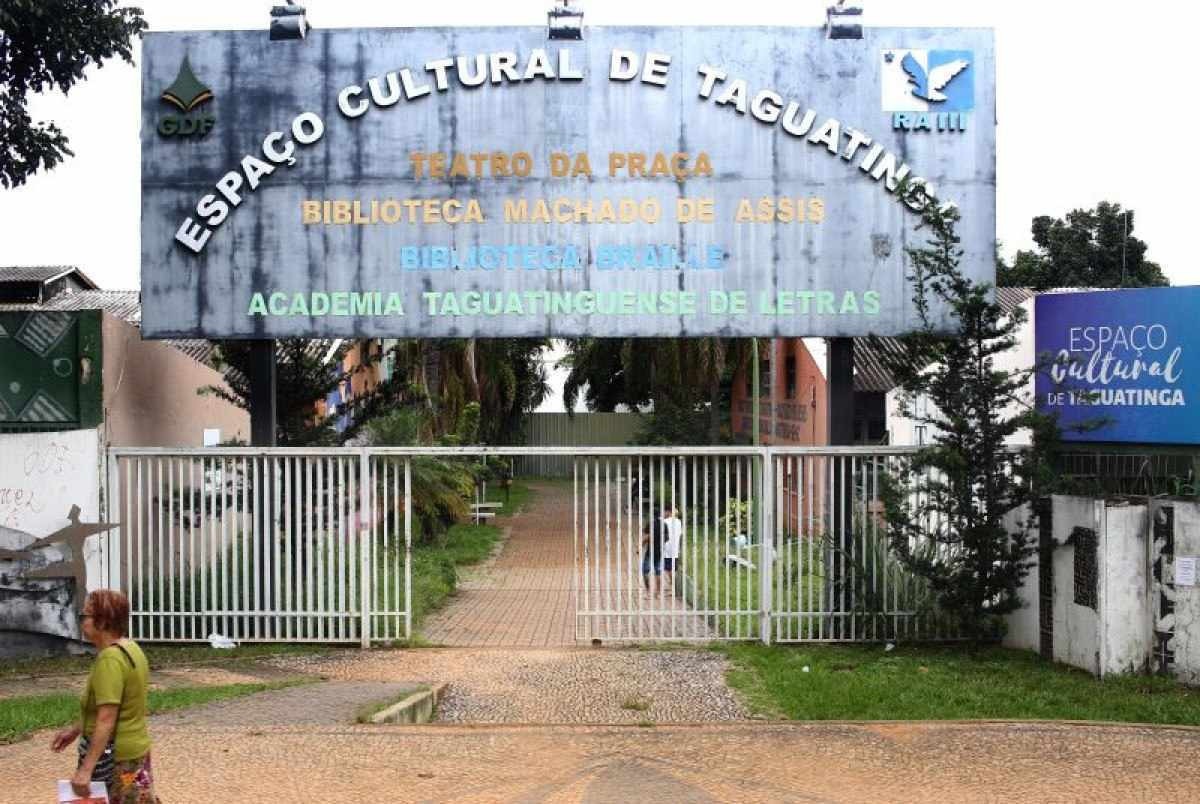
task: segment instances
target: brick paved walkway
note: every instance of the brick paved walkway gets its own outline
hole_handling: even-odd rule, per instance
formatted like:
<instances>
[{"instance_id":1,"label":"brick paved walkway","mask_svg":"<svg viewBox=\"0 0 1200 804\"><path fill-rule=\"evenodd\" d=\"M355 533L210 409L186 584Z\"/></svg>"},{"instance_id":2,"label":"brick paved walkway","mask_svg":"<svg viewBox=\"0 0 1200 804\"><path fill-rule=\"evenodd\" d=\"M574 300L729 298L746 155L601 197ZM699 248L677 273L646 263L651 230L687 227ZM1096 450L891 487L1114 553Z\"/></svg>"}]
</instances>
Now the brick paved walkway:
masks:
<instances>
[{"instance_id":1,"label":"brick paved walkway","mask_svg":"<svg viewBox=\"0 0 1200 804\"><path fill-rule=\"evenodd\" d=\"M433 644L470 647L562 647L576 644L576 603L572 576L575 558L573 540L574 504L572 487L565 484L534 484L535 495L528 509L509 519L496 521L509 532L499 556L477 568L465 571L458 592L447 607L427 620L422 635ZM710 629L702 617L690 615L684 602L664 595L648 599L640 595L640 581L636 568L630 569L626 561L622 572L604 577L597 573L590 599L593 607L619 611L623 614L594 618L589 635L605 638L617 634L653 639L711 636Z\"/></svg>"}]
</instances>

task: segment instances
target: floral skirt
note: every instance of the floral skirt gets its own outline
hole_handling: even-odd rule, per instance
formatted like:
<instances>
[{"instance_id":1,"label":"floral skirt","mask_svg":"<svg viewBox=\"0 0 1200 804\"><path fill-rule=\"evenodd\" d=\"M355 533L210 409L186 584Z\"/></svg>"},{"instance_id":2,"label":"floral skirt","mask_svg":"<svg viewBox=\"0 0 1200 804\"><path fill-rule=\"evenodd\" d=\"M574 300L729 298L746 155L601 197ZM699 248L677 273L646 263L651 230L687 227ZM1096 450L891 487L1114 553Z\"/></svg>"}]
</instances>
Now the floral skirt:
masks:
<instances>
[{"instance_id":1,"label":"floral skirt","mask_svg":"<svg viewBox=\"0 0 1200 804\"><path fill-rule=\"evenodd\" d=\"M153 778L150 752L135 760L115 762L113 774L107 784L110 804L159 804L159 800L154 791Z\"/></svg>"}]
</instances>

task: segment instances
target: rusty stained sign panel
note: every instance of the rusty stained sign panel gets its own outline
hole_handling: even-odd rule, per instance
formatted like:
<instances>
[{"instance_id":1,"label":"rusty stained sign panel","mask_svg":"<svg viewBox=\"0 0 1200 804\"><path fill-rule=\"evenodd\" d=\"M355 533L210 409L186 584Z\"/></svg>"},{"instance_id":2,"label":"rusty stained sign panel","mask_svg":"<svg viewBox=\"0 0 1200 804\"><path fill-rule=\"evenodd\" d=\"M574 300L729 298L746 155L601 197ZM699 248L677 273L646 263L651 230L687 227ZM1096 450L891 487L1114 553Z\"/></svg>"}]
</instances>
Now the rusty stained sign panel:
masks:
<instances>
[{"instance_id":1,"label":"rusty stained sign panel","mask_svg":"<svg viewBox=\"0 0 1200 804\"><path fill-rule=\"evenodd\" d=\"M861 41L826 41L822 29L591 28L582 42L547 41L543 28L352 29L316 32L304 42L270 42L265 31L152 33L144 40L142 109L142 330L146 336L234 338L349 336L830 336L893 335L914 329L917 319L906 277L905 248L924 242L914 209L931 195L960 206L964 272L976 280L993 281L995 227L994 52L992 32L978 29L867 29ZM950 326L945 309L933 310L939 326Z\"/></svg>"}]
</instances>

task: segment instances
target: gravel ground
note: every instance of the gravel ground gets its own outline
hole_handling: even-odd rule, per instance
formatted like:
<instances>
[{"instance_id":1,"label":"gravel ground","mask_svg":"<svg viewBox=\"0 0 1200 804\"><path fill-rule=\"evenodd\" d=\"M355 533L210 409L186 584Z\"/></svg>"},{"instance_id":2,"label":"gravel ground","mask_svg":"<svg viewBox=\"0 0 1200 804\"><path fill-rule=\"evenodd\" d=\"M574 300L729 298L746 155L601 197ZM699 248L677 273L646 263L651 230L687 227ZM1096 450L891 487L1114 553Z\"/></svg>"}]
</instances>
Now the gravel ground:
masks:
<instances>
[{"instance_id":1,"label":"gravel ground","mask_svg":"<svg viewBox=\"0 0 1200 804\"><path fill-rule=\"evenodd\" d=\"M727 660L721 655L702 650L685 649L666 651L604 648L600 649L499 650L477 649L430 649L347 654L328 657L289 657L270 660L282 669L346 681L367 681L415 684L449 683L448 694L439 707L438 721L453 723L667 723L742 720L748 715L724 681ZM318 695L325 685L317 685L310 694Z\"/></svg>"}]
</instances>

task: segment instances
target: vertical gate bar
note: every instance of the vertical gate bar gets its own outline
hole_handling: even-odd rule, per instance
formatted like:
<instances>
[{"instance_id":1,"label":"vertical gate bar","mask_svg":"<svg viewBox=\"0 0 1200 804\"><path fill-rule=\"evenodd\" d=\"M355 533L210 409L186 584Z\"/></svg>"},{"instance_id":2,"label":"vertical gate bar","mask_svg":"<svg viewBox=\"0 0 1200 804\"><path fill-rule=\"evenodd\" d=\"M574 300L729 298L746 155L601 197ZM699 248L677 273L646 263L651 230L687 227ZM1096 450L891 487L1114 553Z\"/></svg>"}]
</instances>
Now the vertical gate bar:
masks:
<instances>
[{"instance_id":1,"label":"vertical gate bar","mask_svg":"<svg viewBox=\"0 0 1200 804\"><path fill-rule=\"evenodd\" d=\"M266 639L266 624L261 612L265 608L263 604L266 565L262 548L265 526L263 519L264 505L263 479L265 475L262 458L256 455L251 458L250 468L252 472L251 487L249 496L251 509L251 526L253 541L250 548L253 558L253 568L251 580L253 593L252 598L251 633L254 639Z\"/></svg>"},{"instance_id":2,"label":"vertical gate bar","mask_svg":"<svg viewBox=\"0 0 1200 804\"><path fill-rule=\"evenodd\" d=\"M373 562L373 567L381 559L383 563L378 569L375 595L377 606L376 610L382 616L377 616L374 631L382 641L394 639L392 615L393 608L390 585L394 577L390 571L391 519L388 513L388 504L394 500L390 495L390 461L382 456L371 456L373 473L372 486L376 501L373 515L382 531L379 554Z\"/></svg>"},{"instance_id":3,"label":"vertical gate bar","mask_svg":"<svg viewBox=\"0 0 1200 804\"><path fill-rule=\"evenodd\" d=\"M646 631L645 612L646 607L644 600L642 579L640 574L643 557L641 543L643 528L642 496L646 488L646 479L644 469L644 457L639 454L637 458L637 493L634 500L634 504L636 508L636 529L632 536L637 550L635 559L637 568L634 575L634 583L637 589L637 617L636 622L637 636L640 640Z\"/></svg>"},{"instance_id":4,"label":"vertical gate bar","mask_svg":"<svg viewBox=\"0 0 1200 804\"><path fill-rule=\"evenodd\" d=\"M740 639L742 635L742 612L744 608L743 599L744 594L743 585L743 566L740 562L734 562L734 598L733 609L734 637ZM734 535L738 558L742 558L741 549L736 541L739 534L743 533L748 537L754 534L753 521L753 512L747 493L745 501L745 523L739 516L738 525L744 529ZM735 490L734 495L740 509L743 503L743 489L742 482L746 467L744 457L736 456L733 460L735 473L734 478Z\"/></svg>"},{"instance_id":5,"label":"vertical gate bar","mask_svg":"<svg viewBox=\"0 0 1200 804\"><path fill-rule=\"evenodd\" d=\"M604 546L605 583L603 604L606 611L611 611L615 608L613 604L612 575L612 553L611 549L610 510L611 487L610 478L610 458L604 457L604 528L603 532ZM604 638L612 638L612 618L606 614L604 622Z\"/></svg>"},{"instance_id":6,"label":"vertical gate bar","mask_svg":"<svg viewBox=\"0 0 1200 804\"><path fill-rule=\"evenodd\" d=\"M777 528L775 524L778 514L777 508L779 495L775 485L775 459L771 451L766 451L759 459L762 464L761 483L766 492L760 499L760 505L764 521L759 571L760 587L760 608L759 639L766 645L771 644L771 620L773 596L774 548Z\"/></svg>"},{"instance_id":7,"label":"vertical gate bar","mask_svg":"<svg viewBox=\"0 0 1200 804\"><path fill-rule=\"evenodd\" d=\"M412 525L411 476L411 459L406 457L404 461L404 517L405 551L404 569L405 615L405 638L411 641L413 616L411 594L411 547Z\"/></svg>"},{"instance_id":8,"label":"vertical gate bar","mask_svg":"<svg viewBox=\"0 0 1200 804\"><path fill-rule=\"evenodd\" d=\"M240 583L241 595L239 607L243 612L238 631L238 640L248 639L250 634L249 625L249 618L244 613L250 609L249 564L248 559L249 549L248 540L250 532L250 522L248 512L248 469L247 460L245 456L240 459L239 469L238 488L240 492L240 507L241 519L239 544L240 558Z\"/></svg>"},{"instance_id":9,"label":"vertical gate bar","mask_svg":"<svg viewBox=\"0 0 1200 804\"><path fill-rule=\"evenodd\" d=\"M109 537L110 548L108 586L113 589L127 592L125 566L125 545L127 526L124 516L122 503L124 492L120 479L120 459L109 452L106 455L106 466L109 478L105 521L118 524L118 528ZM132 633L132 621L127 626L127 632Z\"/></svg>"},{"instance_id":10,"label":"vertical gate bar","mask_svg":"<svg viewBox=\"0 0 1200 804\"><path fill-rule=\"evenodd\" d=\"M617 458L617 573L620 577L620 592L617 597L617 604L622 612L622 617L618 618L617 627L620 637L627 638L632 634L630 612L634 611L634 597L630 586L631 564L629 549L629 515L622 516L629 501L629 495L634 487L634 473L632 473L632 461L627 458ZM630 508L629 514L635 511Z\"/></svg>"},{"instance_id":11,"label":"vertical gate bar","mask_svg":"<svg viewBox=\"0 0 1200 804\"><path fill-rule=\"evenodd\" d=\"M871 458L871 487L870 504L867 508L867 514L870 518L870 527L872 550L872 589L873 599L880 602L880 610L875 618L871 637L879 640L879 628L884 622L884 610L886 603L886 594L885 579L881 579L881 571L886 571L886 558L888 554L886 548L880 544L878 529L878 469L880 456L876 455Z\"/></svg>"},{"instance_id":12,"label":"vertical gate bar","mask_svg":"<svg viewBox=\"0 0 1200 804\"><path fill-rule=\"evenodd\" d=\"M191 613L187 619L187 638L194 640L199 638L196 627L197 623L196 614L197 610L196 588L198 579L197 574L196 515L195 504L196 500L195 489L195 458L190 456L183 461L187 468L187 485L186 489L187 501L186 526L188 561L187 577L188 597L188 609ZM183 486L182 473L183 467L181 465L181 490ZM181 515L183 505L181 499Z\"/></svg>"},{"instance_id":13,"label":"vertical gate bar","mask_svg":"<svg viewBox=\"0 0 1200 804\"><path fill-rule=\"evenodd\" d=\"M859 630L857 613L861 608L862 601L858 600L861 582L862 542L863 535L860 527L854 521L858 491L858 479L859 459L854 456L849 459L850 467L850 476L847 486L849 490L847 518L848 538L850 545L850 567L847 580L847 593L849 601L850 639L855 642Z\"/></svg>"},{"instance_id":14,"label":"vertical gate bar","mask_svg":"<svg viewBox=\"0 0 1200 804\"><path fill-rule=\"evenodd\" d=\"M592 533L594 582L592 604L593 615L592 620L592 637L603 637L603 621L597 613L602 610L603 602L602 561L603 551L602 541L600 497L601 489L601 459L595 456L592 460L593 469L589 500L592 507Z\"/></svg>"},{"instance_id":15,"label":"vertical gate bar","mask_svg":"<svg viewBox=\"0 0 1200 804\"><path fill-rule=\"evenodd\" d=\"M300 545L299 530L300 522L296 512L299 507L299 501L296 497L296 457L291 455L283 459L283 469L287 474L287 479L283 481L283 492L288 498L283 504L283 559L284 580L283 585L283 625L287 630L288 640L295 640L300 623L294 614L299 607L296 597L299 591L296 575L299 565L296 547Z\"/></svg>"},{"instance_id":16,"label":"vertical gate bar","mask_svg":"<svg viewBox=\"0 0 1200 804\"><path fill-rule=\"evenodd\" d=\"M142 477L143 473L142 468L144 459L139 456L132 459L136 470L136 494L134 500L136 508L135 514L137 522L136 534L137 540L137 568L138 610L144 612L151 612L151 607L148 602L145 589L147 569L146 570L147 551L144 541L144 500L145 492ZM150 631L150 622L147 616L138 617L139 630L141 633L138 638L148 638Z\"/></svg>"},{"instance_id":17,"label":"vertical gate bar","mask_svg":"<svg viewBox=\"0 0 1200 804\"><path fill-rule=\"evenodd\" d=\"M572 583L575 615L574 619L576 640L580 639L580 614L581 608L580 599L580 540L579 499L579 456L575 456L571 461L572 469L572 482L573 522L572 527L573 541L572 560Z\"/></svg>"},{"instance_id":18,"label":"vertical gate bar","mask_svg":"<svg viewBox=\"0 0 1200 804\"><path fill-rule=\"evenodd\" d=\"M279 522L277 533L281 537L278 541L279 575L277 594L279 601L277 611L281 615L282 639L290 640L292 636L293 619L289 615L293 609L291 602L292 582L291 584L292 568L291 552L292 542L292 516L294 503L292 498L291 477L292 457L284 456L279 459L281 479L281 506L278 510Z\"/></svg>"},{"instance_id":19,"label":"vertical gate bar","mask_svg":"<svg viewBox=\"0 0 1200 804\"><path fill-rule=\"evenodd\" d=\"M593 637L591 592L593 584L590 552L591 548L590 515L590 477L592 458L586 457L582 460L583 478L581 502L582 506L582 548L583 564L582 603L584 638L589 639Z\"/></svg>"},{"instance_id":20,"label":"vertical gate bar","mask_svg":"<svg viewBox=\"0 0 1200 804\"><path fill-rule=\"evenodd\" d=\"M265 535L264 544L265 552L269 553L270 575L269 606L273 615L271 619L271 638L277 640L282 637L281 622L278 615L281 607L280 560L281 501L283 493L282 484L282 471L279 456L270 456L264 459L269 468L271 497L268 509L269 513L263 520L268 531Z\"/></svg>"},{"instance_id":21,"label":"vertical gate bar","mask_svg":"<svg viewBox=\"0 0 1200 804\"><path fill-rule=\"evenodd\" d=\"M793 541L788 553L788 572L790 584L786 599L789 616L785 630L786 635L789 640L802 638L804 625L798 613L803 610L804 593L806 585L804 573L805 568L803 546L807 540L804 530L804 506L807 499L804 492L803 456L790 456L789 467L794 500L794 507L790 496L788 505L789 527L794 520ZM793 508L795 516L793 521L792 514Z\"/></svg>"},{"instance_id":22,"label":"vertical gate bar","mask_svg":"<svg viewBox=\"0 0 1200 804\"><path fill-rule=\"evenodd\" d=\"M221 512L220 525L221 540L219 554L221 565L220 581L222 595L220 601L224 615L221 619L220 624L221 633L227 636L231 633L229 613L230 609L230 587L231 575L229 545L229 525L228 496L226 492L226 485L228 458L220 457L220 467L216 487Z\"/></svg>"},{"instance_id":23,"label":"vertical gate bar","mask_svg":"<svg viewBox=\"0 0 1200 804\"><path fill-rule=\"evenodd\" d=\"M197 638L205 640L211 632L209 617L211 605L211 592L212 574L210 568L211 536L210 532L211 526L210 505L206 488L208 475L209 459L202 456L199 462L199 473L197 493L200 508L197 532L200 585L199 593L200 597L199 619L200 631Z\"/></svg>"},{"instance_id":24,"label":"vertical gate bar","mask_svg":"<svg viewBox=\"0 0 1200 804\"><path fill-rule=\"evenodd\" d=\"M211 457L208 461L203 481L203 493L206 501L207 525L207 533L205 543L208 577L208 588L206 612L209 616L205 631L205 636L223 630L219 618L221 607L220 588L220 569L218 565L220 554L220 532L221 516L214 484L217 471L217 457Z\"/></svg>"},{"instance_id":25,"label":"vertical gate bar","mask_svg":"<svg viewBox=\"0 0 1200 804\"><path fill-rule=\"evenodd\" d=\"M344 640L344 623L342 615L344 608L343 535L342 492L345 485L343 460L341 454L331 457L329 495L331 545L330 554L330 585L329 590L332 636L336 641Z\"/></svg>"},{"instance_id":26,"label":"vertical gate bar","mask_svg":"<svg viewBox=\"0 0 1200 804\"><path fill-rule=\"evenodd\" d=\"M687 561L687 576L681 576L681 590L684 597L683 603L693 610L699 607L696 602L696 596L693 592L690 602L687 595L688 581L695 578L696 539L699 507L699 475L698 466L699 458L693 455L689 457L692 477L690 488L691 495L687 504L691 519L691 529L685 529L680 550L681 554L685 553L684 543L691 547L691 555ZM704 637L699 618L691 617L693 629L693 636L700 638ZM686 523L687 513L683 519Z\"/></svg>"},{"instance_id":27,"label":"vertical gate bar","mask_svg":"<svg viewBox=\"0 0 1200 804\"><path fill-rule=\"evenodd\" d=\"M584 472L584 519L585 559L588 563L589 572L587 583L586 610L588 614L587 619L587 637L592 638L601 637L597 612L600 606L599 597L600 591L600 556L599 541L600 537L598 504L599 460L591 456L585 463Z\"/></svg>"},{"instance_id":28,"label":"vertical gate bar","mask_svg":"<svg viewBox=\"0 0 1200 804\"><path fill-rule=\"evenodd\" d=\"M358 533L359 566L360 568L358 586L361 622L360 645L364 649L369 648L372 637L370 615L374 580L372 554L374 522L372 517L370 469L366 449L362 447L359 457L359 491L360 495L359 504L360 511Z\"/></svg>"},{"instance_id":29,"label":"vertical gate bar","mask_svg":"<svg viewBox=\"0 0 1200 804\"><path fill-rule=\"evenodd\" d=\"M335 586L333 576L334 521L331 500L333 481L333 471L329 457L325 454L319 462L319 484L321 545L319 556L319 567L320 579L318 587L321 613L319 631L322 641L327 641L333 638L335 627L335 619L330 615L335 609L333 599Z\"/></svg>"},{"instance_id":30,"label":"vertical gate bar","mask_svg":"<svg viewBox=\"0 0 1200 804\"><path fill-rule=\"evenodd\" d=\"M167 457L166 476L167 493L166 502L166 529L168 545L168 608L172 613L169 621L168 636L173 640L182 638L182 622L177 612L179 608L176 604L176 594L178 586L178 576L176 564L177 552L179 548L176 537L177 532L174 526L174 515L175 495L174 472L176 457ZM159 503L160 515L163 508L163 503L161 499Z\"/></svg>"},{"instance_id":31,"label":"vertical gate bar","mask_svg":"<svg viewBox=\"0 0 1200 804\"><path fill-rule=\"evenodd\" d=\"M172 456L158 458L159 470L158 486L159 496L156 505L158 516L159 542L162 553L160 564L165 564L163 574L164 588L162 606L169 613L165 619L165 628L162 638L173 640L177 638L176 623L179 619L175 602L176 577L175 572L175 549L170 512L172 501ZM164 501L164 488L166 492Z\"/></svg>"},{"instance_id":32,"label":"vertical gate bar","mask_svg":"<svg viewBox=\"0 0 1200 804\"><path fill-rule=\"evenodd\" d=\"M650 518L652 526L657 516L661 526L661 520L663 501L665 497L667 481L667 465L665 456L660 454L655 456L656 468L656 477L652 479L652 486L654 490L651 503ZM663 585L661 573L656 576L653 574L655 569L652 565L652 578L656 577L655 585L657 598L654 603L656 613L652 622L652 635L656 635L658 639L666 639L666 630L668 618L666 614L666 605L663 595ZM661 565L663 554L663 548L660 542L658 557L659 566ZM661 538L662 532L656 535ZM651 539L656 537L652 532Z\"/></svg>"},{"instance_id":33,"label":"vertical gate bar","mask_svg":"<svg viewBox=\"0 0 1200 804\"><path fill-rule=\"evenodd\" d=\"M671 636L673 640L680 636L679 632L680 618L675 606L674 579L675 574L673 566L671 576L671 589L667 590L668 605L670 610L669 621L671 625ZM670 498L671 518L675 518L675 511L677 504L678 468L678 455L669 456L671 472ZM663 555L664 567L663 582L666 578L665 567L665 554L666 550L664 545ZM670 533L668 528L668 538L670 538Z\"/></svg>"},{"instance_id":34,"label":"vertical gate bar","mask_svg":"<svg viewBox=\"0 0 1200 804\"><path fill-rule=\"evenodd\" d=\"M724 597L718 592L718 600L725 600L724 604L718 604L721 614L716 621L721 626L718 630L720 636L725 637L730 631L730 623L728 623L728 611L730 611L730 561L726 555L730 546L730 525L732 518L730 514L730 456L725 455L725 492L721 497L721 507L725 512L725 538L718 542L719 546L715 556L718 575L718 589L724 588ZM718 470L720 470L720 458L718 458Z\"/></svg>"},{"instance_id":35,"label":"vertical gate bar","mask_svg":"<svg viewBox=\"0 0 1200 804\"><path fill-rule=\"evenodd\" d=\"M710 584L710 573L711 555L717 532L713 511L716 507L714 501L717 485L714 467L716 460L712 455L702 459L704 466L703 486L704 524L704 533L701 557L704 566L699 568L701 577L698 586L698 602L701 609L706 612L703 616L707 630L715 622L707 612L711 611L713 595Z\"/></svg>"},{"instance_id":36,"label":"vertical gate bar","mask_svg":"<svg viewBox=\"0 0 1200 804\"><path fill-rule=\"evenodd\" d=\"M164 569L163 565L160 502L162 490L162 457L157 457L148 462L147 470L147 522L152 572L151 593L155 615L152 619L152 639L163 639L164 633L165 607L163 603L163 579ZM158 526L156 526L156 511L158 515Z\"/></svg>"},{"instance_id":37,"label":"vertical gate bar","mask_svg":"<svg viewBox=\"0 0 1200 804\"><path fill-rule=\"evenodd\" d=\"M304 607L311 615L305 619L305 638L311 640L316 639L316 619L312 614L318 610L318 604L314 598L315 584L315 554L314 550L315 538L314 530L315 524L315 511L317 499L315 492L315 465L318 459L316 455L304 456L304 490L305 526L306 534L304 560L305 589L304 600Z\"/></svg>"}]
</instances>

